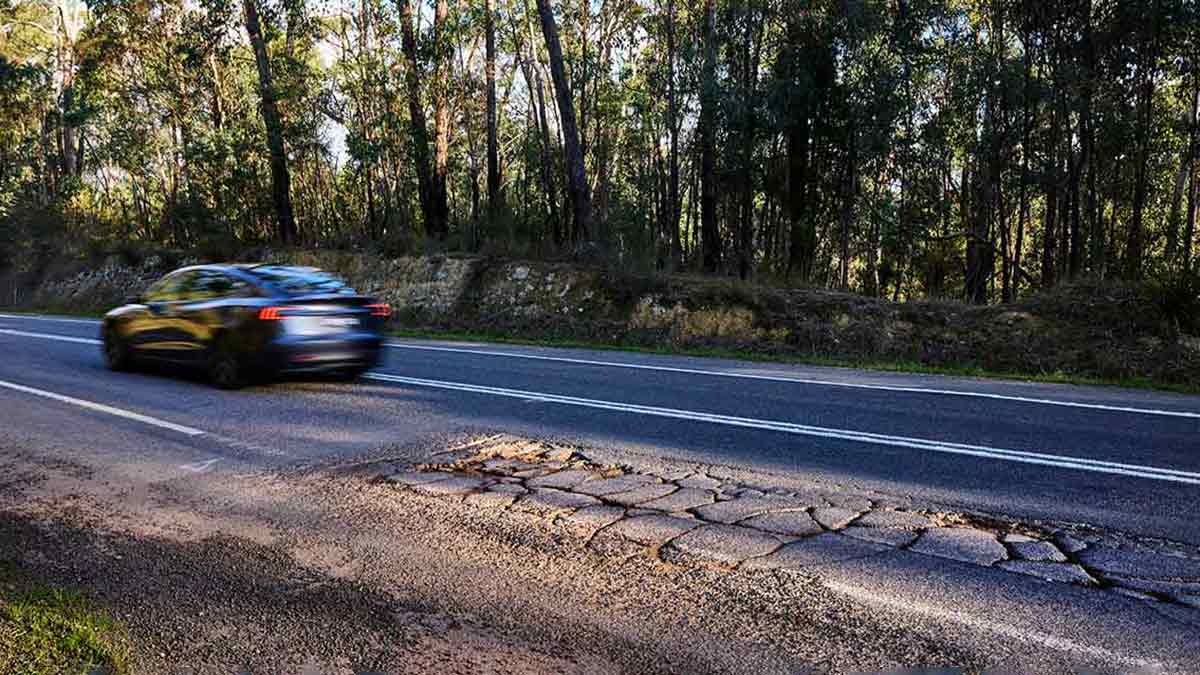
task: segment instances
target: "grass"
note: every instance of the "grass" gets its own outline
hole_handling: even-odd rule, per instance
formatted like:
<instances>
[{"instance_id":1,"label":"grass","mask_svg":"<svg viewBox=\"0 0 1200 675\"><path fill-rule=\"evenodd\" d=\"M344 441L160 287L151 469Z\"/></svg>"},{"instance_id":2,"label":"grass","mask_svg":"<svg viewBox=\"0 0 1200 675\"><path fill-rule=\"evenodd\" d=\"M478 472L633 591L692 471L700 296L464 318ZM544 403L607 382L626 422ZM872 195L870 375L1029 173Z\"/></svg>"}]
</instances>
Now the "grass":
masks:
<instances>
[{"instance_id":1,"label":"grass","mask_svg":"<svg viewBox=\"0 0 1200 675\"><path fill-rule=\"evenodd\" d=\"M29 579L11 564L0 562L0 672L9 675L30 675L92 673L123 675L129 672L129 647L122 626L80 594L62 589L48 587Z\"/></svg>"},{"instance_id":2,"label":"grass","mask_svg":"<svg viewBox=\"0 0 1200 675\"><path fill-rule=\"evenodd\" d=\"M647 347L643 345L602 343L562 339L535 339L521 338L498 332L450 331L405 328L390 331L394 336L401 337L467 342L485 342L516 345L582 349L730 359L759 362L800 364L899 373L926 374L1027 382L1116 387L1162 391L1185 394L1200 394L1200 383L1192 384L1165 383L1146 378L1129 378L1113 379L1084 376L1064 372L1044 373L999 372L972 366L935 366L909 361L859 360L795 354L782 355L726 348Z\"/></svg>"}]
</instances>

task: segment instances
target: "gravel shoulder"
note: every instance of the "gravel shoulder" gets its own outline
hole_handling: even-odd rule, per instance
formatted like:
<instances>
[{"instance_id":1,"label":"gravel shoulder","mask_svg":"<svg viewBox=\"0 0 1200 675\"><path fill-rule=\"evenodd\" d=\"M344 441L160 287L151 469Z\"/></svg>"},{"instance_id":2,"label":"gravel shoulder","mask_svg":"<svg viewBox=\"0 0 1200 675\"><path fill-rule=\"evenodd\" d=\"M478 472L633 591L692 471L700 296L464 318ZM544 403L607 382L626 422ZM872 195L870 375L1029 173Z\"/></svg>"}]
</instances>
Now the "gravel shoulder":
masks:
<instances>
[{"instance_id":1,"label":"gravel shoulder","mask_svg":"<svg viewBox=\"0 0 1200 675\"><path fill-rule=\"evenodd\" d=\"M128 628L133 673L303 672L676 673L870 672L952 666L972 673L995 667L1035 672L1128 671L1141 656L1032 634L1064 623L1122 632L1119 616L1132 616L1135 629L1194 637L1197 614L1161 589L1136 598L1086 580L1041 581L1046 569L1066 569L1058 555L1085 561L1096 574L1129 574L1130 557L1086 558L1079 551L1117 551L1128 543L1088 535L1077 552L1038 528L931 510L902 499L775 481L760 475L661 462L633 469L553 442L485 435L390 448L338 463L275 471L230 463L197 473L132 453L116 456L85 449L28 447L11 438L0 440L0 560L47 584L79 589ZM1013 632L1001 620L1025 613L1030 630ZM956 598L950 613L937 609L937 596ZM1189 564L1181 551L1166 551L1171 565ZM1156 660L1164 651L1149 645L1145 653ZM1174 568L1161 574L1185 585Z\"/></svg>"},{"instance_id":2,"label":"gravel shoulder","mask_svg":"<svg viewBox=\"0 0 1200 675\"><path fill-rule=\"evenodd\" d=\"M518 512L502 518L467 503L399 491L354 465L281 473L212 473L164 477L148 470L146 483L131 482L129 465L95 465L60 448L52 460L22 448L0 447L0 471L13 478L0 484L0 557L38 579L84 591L127 626L133 647L132 670L137 673L214 672L734 672L858 671L952 663L978 670L984 661L930 632L898 624L829 591L805 575L739 572L600 553L540 514ZM429 448L407 448L402 453L416 457Z\"/></svg>"}]
</instances>

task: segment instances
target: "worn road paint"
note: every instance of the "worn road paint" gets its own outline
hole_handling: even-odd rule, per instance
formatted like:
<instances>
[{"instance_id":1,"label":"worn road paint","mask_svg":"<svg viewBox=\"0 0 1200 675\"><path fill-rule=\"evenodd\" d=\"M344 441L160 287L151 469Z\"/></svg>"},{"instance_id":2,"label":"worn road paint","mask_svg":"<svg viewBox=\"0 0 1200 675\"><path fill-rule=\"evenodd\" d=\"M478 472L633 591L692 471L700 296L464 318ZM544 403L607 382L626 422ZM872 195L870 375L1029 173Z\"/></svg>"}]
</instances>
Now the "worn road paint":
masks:
<instances>
[{"instance_id":1,"label":"worn road paint","mask_svg":"<svg viewBox=\"0 0 1200 675\"><path fill-rule=\"evenodd\" d=\"M181 465L179 468L195 473L202 473L210 469L215 464L222 460L219 458L214 458L204 461Z\"/></svg>"}]
</instances>

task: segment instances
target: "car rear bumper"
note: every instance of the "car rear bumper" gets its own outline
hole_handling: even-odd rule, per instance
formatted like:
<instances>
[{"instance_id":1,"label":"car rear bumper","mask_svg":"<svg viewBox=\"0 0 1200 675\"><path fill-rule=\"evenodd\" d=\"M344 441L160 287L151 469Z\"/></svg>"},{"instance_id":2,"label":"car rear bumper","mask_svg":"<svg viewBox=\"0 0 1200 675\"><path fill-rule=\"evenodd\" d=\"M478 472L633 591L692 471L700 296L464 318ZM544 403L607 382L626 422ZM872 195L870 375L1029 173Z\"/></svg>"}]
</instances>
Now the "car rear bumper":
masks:
<instances>
[{"instance_id":1,"label":"car rear bumper","mask_svg":"<svg viewBox=\"0 0 1200 675\"><path fill-rule=\"evenodd\" d=\"M338 371L343 370L364 370L374 367L379 361L382 345L382 338L374 334L352 334L343 336L329 337L287 337L278 339L271 344L267 351L269 365L272 370L281 373Z\"/></svg>"}]
</instances>

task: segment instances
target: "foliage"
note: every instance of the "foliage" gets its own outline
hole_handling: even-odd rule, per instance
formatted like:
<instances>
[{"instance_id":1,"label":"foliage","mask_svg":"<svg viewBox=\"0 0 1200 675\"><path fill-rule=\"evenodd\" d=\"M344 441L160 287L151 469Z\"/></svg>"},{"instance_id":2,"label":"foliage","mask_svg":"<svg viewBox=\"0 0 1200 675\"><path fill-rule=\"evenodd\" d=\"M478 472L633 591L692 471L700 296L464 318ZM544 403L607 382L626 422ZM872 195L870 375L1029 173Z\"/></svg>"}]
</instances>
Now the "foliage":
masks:
<instances>
[{"instance_id":1,"label":"foliage","mask_svg":"<svg viewBox=\"0 0 1200 675\"><path fill-rule=\"evenodd\" d=\"M1066 0L592 0L554 3L594 211L589 240L573 224L559 118L546 50L532 1L495 0L497 115L502 209L488 209L484 2L449 2L447 17L433 28L436 0L416 1L416 48L411 60L402 47L402 19L396 3L381 0L250 0L261 18L290 179L287 187L302 245L407 254L432 248L548 258L580 257L636 272L701 270L705 236L721 255L717 274L849 290L871 296L1006 301L1082 277L1139 279L1195 273L1200 244L1195 225L1200 208L1200 1ZM278 236L279 207L256 61L242 24L246 1L14 0L0 7L0 267L36 244L67 253L133 241L232 257ZM449 121L443 142L450 233L435 232L420 191L413 111L435 120L443 108ZM710 236L702 233L701 93L713 94L715 224ZM714 7L715 73L705 81L704 12ZM420 85L414 101L406 83L411 73Z\"/></svg>"}]
</instances>

